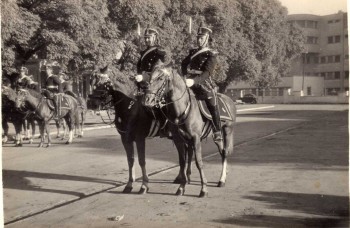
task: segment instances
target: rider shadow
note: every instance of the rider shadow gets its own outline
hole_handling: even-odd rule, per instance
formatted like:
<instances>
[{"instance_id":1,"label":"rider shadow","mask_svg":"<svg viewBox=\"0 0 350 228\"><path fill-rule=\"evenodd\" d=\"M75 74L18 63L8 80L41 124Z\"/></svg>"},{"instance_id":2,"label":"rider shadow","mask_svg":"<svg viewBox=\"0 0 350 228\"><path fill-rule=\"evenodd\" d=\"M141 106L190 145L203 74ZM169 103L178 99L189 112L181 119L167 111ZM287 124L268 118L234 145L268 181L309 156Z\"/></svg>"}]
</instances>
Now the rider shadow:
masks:
<instances>
[{"instance_id":1,"label":"rider shadow","mask_svg":"<svg viewBox=\"0 0 350 228\"><path fill-rule=\"evenodd\" d=\"M59 180L74 181L95 183L106 184L113 186L111 187L116 187L121 185L125 183L110 180L106 180L102 179L78 176L69 175L61 174L56 174L33 172L22 171L10 170L3 170L3 189L16 189L30 191L43 192L63 194L76 196L80 198L85 196L85 193L73 191L53 189L49 188L45 188L45 186L41 186L33 185L28 178L35 178L44 179Z\"/></svg>"}]
</instances>

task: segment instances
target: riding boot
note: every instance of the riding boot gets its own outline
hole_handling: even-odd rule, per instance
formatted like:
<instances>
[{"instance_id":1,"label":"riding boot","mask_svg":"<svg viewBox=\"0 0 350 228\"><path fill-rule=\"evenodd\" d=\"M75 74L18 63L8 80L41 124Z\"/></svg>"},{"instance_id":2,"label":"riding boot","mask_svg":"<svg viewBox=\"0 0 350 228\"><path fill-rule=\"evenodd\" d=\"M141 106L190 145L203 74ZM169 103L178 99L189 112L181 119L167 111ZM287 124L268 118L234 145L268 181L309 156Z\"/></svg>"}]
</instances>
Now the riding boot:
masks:
<instances>
[{"instance_id":1,"label":"riding boot","mask_svg":"<svg viewBox=\"0 0 350 228\"><path fill-rule=\"evenodd\" d=\"M223 139L221 129L220 113L217 105L208 105L207 103L207 105L212 117L213 129L213 135L214 141L218 146L221 151L223 148Z\"/></svg>"}]
</instances>

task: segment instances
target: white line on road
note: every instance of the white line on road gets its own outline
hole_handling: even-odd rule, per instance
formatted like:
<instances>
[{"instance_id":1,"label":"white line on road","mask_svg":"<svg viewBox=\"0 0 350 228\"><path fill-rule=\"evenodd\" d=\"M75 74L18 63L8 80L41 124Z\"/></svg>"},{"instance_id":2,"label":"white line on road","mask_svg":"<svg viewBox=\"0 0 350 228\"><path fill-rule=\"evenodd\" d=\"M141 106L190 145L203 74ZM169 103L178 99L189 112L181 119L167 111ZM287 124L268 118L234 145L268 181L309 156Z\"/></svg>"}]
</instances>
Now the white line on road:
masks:
<instances>
[{"instance_id":1,"label":"white line on road","mask_svg":"<svg viewBox=\"0 0 350 228\"><path fill-rule=\"evenodd\" d=\"M237 112L250 111L258 110L265 109L273 108L276 106L265 106L263 107L258 107L254 108L242 109L237 110Z\"/></svg>"}]
</instances>

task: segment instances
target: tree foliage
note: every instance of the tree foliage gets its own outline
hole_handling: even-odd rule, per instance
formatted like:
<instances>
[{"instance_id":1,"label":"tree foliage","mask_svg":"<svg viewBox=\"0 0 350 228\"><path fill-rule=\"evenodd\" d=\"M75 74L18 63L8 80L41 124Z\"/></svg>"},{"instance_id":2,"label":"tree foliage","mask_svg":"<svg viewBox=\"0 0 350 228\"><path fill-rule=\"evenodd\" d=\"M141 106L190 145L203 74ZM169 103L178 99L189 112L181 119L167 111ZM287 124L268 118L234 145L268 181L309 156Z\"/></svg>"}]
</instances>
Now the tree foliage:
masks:
<instances>
[{"instance_id":1,"label":"tree foliage","mask_svg":"<svg viewBox=\"0 0 350 228\"><path fill-rule=\"evenodd\" d=\"M287 10L276 0L218 0L214 1L206 0L59 0L3 0L1 4L2 8L2 69L8 72L13 72L17 66L24 63L34 54L40 52L45 53L47 58L59 61L62 66L78 72L96 65L102 67L110 63L113 75L117 76L124 75L128 76L136 74L135 65L140 51L143 47L143 31L148 26L156 27L160 33L160 44L171 53L173 67L178 68L182 60L188 53L188 49L195 47L196 33L197 28L203 23L212 28L214 41L211 45L218 53L220 63L217 72L216 80L223 91L233 81L243 80L260 87L267 87L274 86L288 71L292 59L302 51L303 37L300 30L287 23ZM125 50L121 65L116 65L115 56L119 49ZM189 17L192 17L192 30L189 34ZM137 33L138 23L141 25L141 37Z\"/></svg>"}]
</instances>

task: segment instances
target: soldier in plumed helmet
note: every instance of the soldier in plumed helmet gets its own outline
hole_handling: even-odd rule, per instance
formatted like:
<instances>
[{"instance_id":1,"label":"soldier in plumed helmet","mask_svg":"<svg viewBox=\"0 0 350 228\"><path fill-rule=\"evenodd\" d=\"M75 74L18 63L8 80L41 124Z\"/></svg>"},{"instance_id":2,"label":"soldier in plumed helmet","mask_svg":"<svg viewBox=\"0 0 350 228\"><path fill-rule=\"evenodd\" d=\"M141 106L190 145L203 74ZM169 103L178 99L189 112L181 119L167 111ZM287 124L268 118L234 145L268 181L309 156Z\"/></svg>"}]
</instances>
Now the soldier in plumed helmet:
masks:
<instances>
[{"instance_id":1,"label":"soldier in plumed helmet","mask_svg":"<svg viewBox=\"0 0 350 228\"><path fill-rule=\"evenodd\" d=\"M144 89L147 85L146 81L149 81L150 74L156 67L164 64L168 64L170 60L169 53L163 48L159 46L159 34L157 30L153 28L146 28L144 35L145 45L146 43L147 48L140 53L140 57L137 64L137 74L135 77L139 90Z\"/></svg>"},{"instance_id":2,"label":"soldier in plumed helmet","mask_svg":"<svg viewBox=\"0 0 350 228\"><path fill-rule=\"evenodd\" d=\"M213 132L214 142L222 144L223 140L221 130L220 113L217 104L217 98L215 90L215 86L213 80L215 77L215 69L218 63L217 60L217 52L209 48L209 44L211 41L212 30L209 28L201 25L198 30L197 37L197 44L198 48L189 50L189 54L182 62L181 67L182 73L185 77L186 85L192 89L198 99L205 100L207 107L211 114L213 121Z\"/></svg>"},{"instance_id":3,"label":"soldier in plumed helmet","mask_svg":"<svg viewBox=\"0 0 350 228\"><path fill-rule=\"evenodd\" d=\"M57 117L58 115L58 104L57 99L58 99L56 95L58 93L62 93L62 90L61 81L57 75L53 74L53 69L52 65L48 64L47 66L46 64L46 71L48 78L47 76L46 83L46 91L43 91L43 94L48 98L52 100L55 107L55 110L54 117Z\"/></svg>"}]
</instances>

